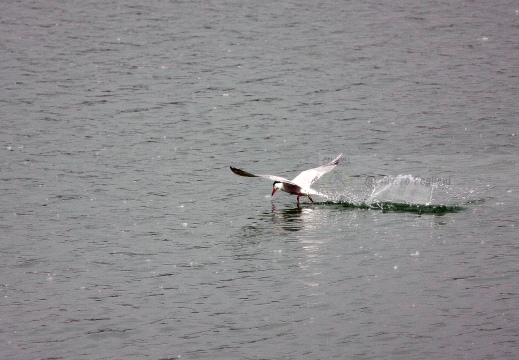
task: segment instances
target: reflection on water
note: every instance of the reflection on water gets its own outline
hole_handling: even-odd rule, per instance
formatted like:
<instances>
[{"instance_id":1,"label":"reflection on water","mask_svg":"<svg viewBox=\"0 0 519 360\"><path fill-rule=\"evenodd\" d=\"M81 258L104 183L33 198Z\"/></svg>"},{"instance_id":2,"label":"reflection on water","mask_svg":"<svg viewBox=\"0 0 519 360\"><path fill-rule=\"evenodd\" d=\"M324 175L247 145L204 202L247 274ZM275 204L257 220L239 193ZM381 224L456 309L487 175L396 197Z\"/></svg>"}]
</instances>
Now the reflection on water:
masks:
<instances>
[{"instance_id":1,"label":"reflection on water","mask_svg":"<svg viewBox=\"0 0 519 360\"><path fill-rule=\"evenodd\" d=\"M305 230L309 231L313 236L320 234L316 231L321 227L326 226L351 226L351 221L344 223L344 211L351 212L351 216L346 217L353 220L357 217L358 213L366 211L401 212L419 215L426 215L441 216L451 213L462 211L466 208L459 205L434 205L381 202L354 204L347 202L317 202L312 204L295 204L282 208L276 207L273 203L271 211L264 211L260 215L253 223L243 226L241 237L251 240L260 236L264 236L266 232L271 232L273 236L282 236L292 232L299 232ZM341 213L341 224L329 224L333 219L333 213Z\"/></svg>"},{"instance_id":2,"label":"reflection on water","mask_svg":"<svg viewBox=\"0 0 519 360\"><path fill-rule=\"evenodd\" d=\"M282 229L288 231L298 231L302 230L305 226L305 218L307 224L309 215L312 211L310 208L303 207L299 204L291 207L280 210L276 210L274 203L272 207L271 218L273 223L277 225Z\"/></svg>"},{"instance_id":3,"label":"reflection on water","mask_svg":"<svg viewBox=\"0 0 519 360\"><path fill-rule=\"evenodd\" d=\"M334 255L329 253L327 243L343 234L357 234L361 225L367 223L378 224L388 217L387 212L400 213L407 213L415 217L429 216L433 219L437 219L449 213L455 213L465 209L459 206L435 205L422 205L390 203L354 204L346 202L335 203L331 202L292 204L284 206L272 204L271 210L266 210L251 218L247 219L248 223L241 227L240 239L235 245L234 254L236 259L245 260L265 260L277 262L281 257L290 262L298 258L297 265L299 269L308 273L303 283L309 286L319 286L317 267L327 258ZM289 255L280 253L285 251L296 252Z\"/></svg>"},{"instance_id":4,"label":"reflection on water","mask_svg":"<svg viewBox=\"0 0 519 360\"><path fill-rule=\"evenodd\" d=\"M304 203L302 204L292 204L285 207L272 205L271 210L262 212L256 217L249 219L249 223L241 228L240 239L233 244L234 250L234 259L243 261L241 267L244 274L256 273L281 268L297 270L298 275L293 274L297 279L300 286L312 289L320 285L322 281L322 274L321 265L330 254L326 244L331 240L330 229L334 227L335 212L344 215L344 211L339 210L324 203L316 204ZM313 289L310 294L305 296L315 296ZM352 216L356 217L355 212L351 212ZM344 216L340 216L344 223Z\"/></svg>"},{"instance_id":5,"label":"reflection on water","mask_svg":"<svg viewBox=\"0 0 519 360\"><path fill-rule=\"evenodd\" d=\"M251 222L241 228L241 238L245 239L249 242L253 242L258 238L266 239L264 238L270 236L277 238L288 235L295 232L308 231L308 234L315 234L318 229L326 224L330 221L330 211L337 211L333 208L324 203L316 203L314 204L296 204L280 209L273 205L271 211L264 211L257 217L253 218Z\"/></svg>"}]
</instances>

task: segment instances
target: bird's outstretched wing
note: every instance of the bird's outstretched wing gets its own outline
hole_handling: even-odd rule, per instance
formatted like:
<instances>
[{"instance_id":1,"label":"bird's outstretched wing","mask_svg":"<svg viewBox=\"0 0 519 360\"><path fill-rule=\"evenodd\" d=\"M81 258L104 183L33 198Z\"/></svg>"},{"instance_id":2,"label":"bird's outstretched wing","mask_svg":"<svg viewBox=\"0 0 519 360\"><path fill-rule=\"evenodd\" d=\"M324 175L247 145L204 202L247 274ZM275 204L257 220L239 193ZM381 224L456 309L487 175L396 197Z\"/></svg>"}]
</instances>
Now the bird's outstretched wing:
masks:
<instances>
[{"instance_id":1,"label":"bird's outstretched wing","mask_svg":"<svg viewBox=\"0 0 519 360\"><path fill-rule=\"evenodd\" d=\"M333 169L338 164L342 155L341 153L339 156L329 163L316 168L311 169L301 172L297 177L292 180L292 182L303 188L307 188L325 174Z\"/></svg>"},{"instance_id":2,"label":"bird's outstretched wing","mask_svg":"<svg viewBox=\"0 0 519 360\"><path fill-rule=\"evenodd\" d=\"M238 175L246 177L259 177L269 179L273 181L277 181L294 185L298 185L294 183L294 182L282 177L277 176L273 175L262 175L260 174L256 175L245 171L240 169L235 168L231 166L230 168L232 172L233 172Z\"/></svg>"}]
</instances>

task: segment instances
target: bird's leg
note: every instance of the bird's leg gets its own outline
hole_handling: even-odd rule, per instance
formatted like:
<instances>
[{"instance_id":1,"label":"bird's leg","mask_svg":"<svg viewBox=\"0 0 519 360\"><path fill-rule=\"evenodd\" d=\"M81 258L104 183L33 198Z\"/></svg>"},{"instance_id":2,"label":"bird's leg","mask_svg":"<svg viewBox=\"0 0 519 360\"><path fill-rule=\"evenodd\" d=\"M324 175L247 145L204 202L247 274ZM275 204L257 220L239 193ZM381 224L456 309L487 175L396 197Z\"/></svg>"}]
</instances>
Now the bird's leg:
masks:
<instances>
[{"instance_id":1,"label":"bird's leg","mask_svg":"<svg viewBox=\"0 0 519 360\"><path fill-rule=\"evenodd\" d=\"M299 201L300 195L298 195L297 198L297 202L299 205L300 199Z\"/></svg>"},{"instance_id":2,"label":"bird's leg","mask_svg":"<svg viewBox=\"0 0 519 360\"><path fill-rule=\"evenodd\" d=\"M312 203L314 203L313 199L309 196L308 197Z\"/></svg>"}]
</instances>

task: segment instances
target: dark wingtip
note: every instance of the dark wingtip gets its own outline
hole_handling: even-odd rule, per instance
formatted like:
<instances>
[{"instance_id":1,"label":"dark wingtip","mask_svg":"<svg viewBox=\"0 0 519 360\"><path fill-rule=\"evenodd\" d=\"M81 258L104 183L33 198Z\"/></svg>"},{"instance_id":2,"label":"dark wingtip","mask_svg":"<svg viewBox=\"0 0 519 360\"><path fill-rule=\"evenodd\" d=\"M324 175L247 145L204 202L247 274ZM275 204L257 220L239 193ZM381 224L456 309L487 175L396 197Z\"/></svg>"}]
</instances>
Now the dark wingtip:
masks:
<instances>
[{"instance_id":1,"label":"dark wingtip","mask_svg":"<svg viewBox=\"0 0 519 360\"><path fill-rule=\"evenodd\" d=\"M256 175L249 173L240 169L238 169L234 167L230 166L231 171L237 175L241 176L250 177L256 177Z\"/></svg>"}]
</instances>

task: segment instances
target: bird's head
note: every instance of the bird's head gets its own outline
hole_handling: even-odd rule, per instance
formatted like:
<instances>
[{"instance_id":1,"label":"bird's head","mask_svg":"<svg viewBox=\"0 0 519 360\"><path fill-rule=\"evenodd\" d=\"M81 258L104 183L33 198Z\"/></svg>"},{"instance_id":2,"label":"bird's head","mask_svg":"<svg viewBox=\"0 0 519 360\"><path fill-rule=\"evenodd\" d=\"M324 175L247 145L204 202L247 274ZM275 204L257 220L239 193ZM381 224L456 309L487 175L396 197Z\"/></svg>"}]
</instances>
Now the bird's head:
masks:
<instances>
[{"instance_id":1,"label":"bird's head","mask_svg":"<svg viewBox=\"0 0 519 360\"><path fill-rule=\"evenodd\" d=\"M282 189L283 185L282 183L278 181L274 181L273 185L273 189L271 195L272 197L276 191L276 190L281 189Z\"/></svg>"}]
</instances>

